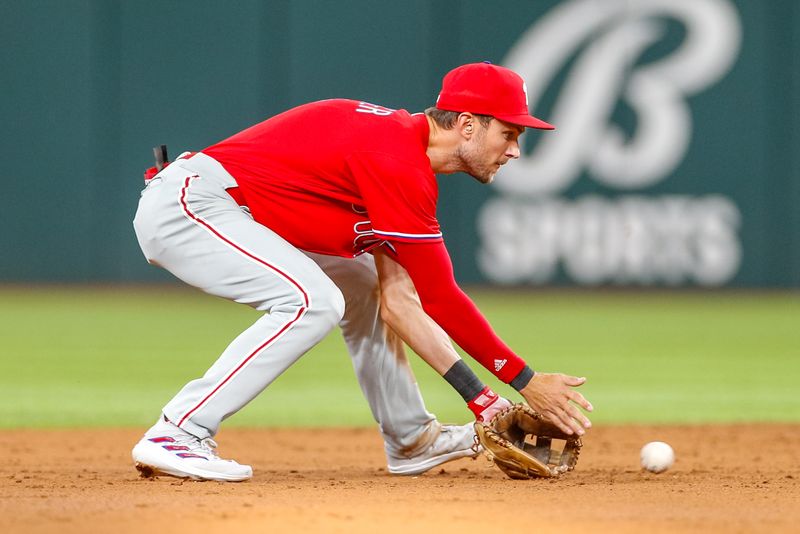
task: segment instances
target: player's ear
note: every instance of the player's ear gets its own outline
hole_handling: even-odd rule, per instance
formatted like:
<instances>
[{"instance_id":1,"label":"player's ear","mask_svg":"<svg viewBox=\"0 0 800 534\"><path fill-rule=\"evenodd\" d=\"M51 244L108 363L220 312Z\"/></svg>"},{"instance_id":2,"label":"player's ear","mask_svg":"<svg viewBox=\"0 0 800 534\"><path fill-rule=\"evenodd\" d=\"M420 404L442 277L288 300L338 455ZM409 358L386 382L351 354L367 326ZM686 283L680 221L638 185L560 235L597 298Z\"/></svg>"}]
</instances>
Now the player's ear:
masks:
<instances>
[{"instance_id":1,"label":"player's ear","mask_svg":"<svg viewBox=\"0 0 800 534\"><path fill-rule=\"evenodd\" d=\"M458 116L456 125L460 133L464 138L469 139L472 137L474 130L475 116L468 112L463 112Z\"/></svg>"}]
</instances>

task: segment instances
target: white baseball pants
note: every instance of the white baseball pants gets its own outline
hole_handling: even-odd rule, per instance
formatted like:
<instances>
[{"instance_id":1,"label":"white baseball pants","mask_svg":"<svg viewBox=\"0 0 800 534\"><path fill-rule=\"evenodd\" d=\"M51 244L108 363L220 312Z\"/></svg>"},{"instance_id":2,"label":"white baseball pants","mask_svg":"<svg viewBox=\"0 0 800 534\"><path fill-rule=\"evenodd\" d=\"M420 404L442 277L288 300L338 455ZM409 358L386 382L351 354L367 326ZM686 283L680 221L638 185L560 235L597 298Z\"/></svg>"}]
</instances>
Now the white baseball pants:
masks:
<instances>
[{"instance_id":1,"label":"white baseball pants","mask_svg":"<svg viewBox=\"0 0 800 534\"><path fill-rule=\"evenodd\" d=\"M201 438L215 435L221 422L251 401L295 361L324 337L337 323L341 327L360 384L383 435L387 452L407 456L427 440L428 430L435 425L435 417L426 410L400 341L380 320L376 271L370 255L354 259L304 253L255 220L224 191L237 183L215 159L200 153L188 160L177 160L155 177L143 191L133 225L143 253L150 263L163 267L183 281L210 294L243 303L266 313L233 340L203 377L190 381L164 408L163 413L176 425Z\"/></svg>"}]
</instances>

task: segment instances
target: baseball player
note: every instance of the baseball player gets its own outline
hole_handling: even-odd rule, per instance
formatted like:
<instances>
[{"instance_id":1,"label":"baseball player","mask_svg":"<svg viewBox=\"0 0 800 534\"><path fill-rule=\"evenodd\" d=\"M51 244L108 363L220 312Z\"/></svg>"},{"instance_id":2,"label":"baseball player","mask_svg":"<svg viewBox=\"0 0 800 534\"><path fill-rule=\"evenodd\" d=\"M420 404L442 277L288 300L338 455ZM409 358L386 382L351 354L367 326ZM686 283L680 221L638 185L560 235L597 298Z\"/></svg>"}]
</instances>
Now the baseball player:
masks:
<instances>
[{"instance_id":1,"label":"baseball player","mask_svg":"<svg viewBox=\"0 0 800 534\"><path fill-rule=\"evenodd\" d=\"M140 471L201 479L238 481L252 477L252 468L217 456L213 439L222 421L248 403L337 324L342 328L360 383L384 437L390 473L416 474L453 459L473 454L471 425L443 427L426 411L397 335L439 372L462 396L478 420L485 420L509 402L485 386L453 350L449 337L504 382L518 390L528 403L569 434L581 434L592 425L578 407L591 412L590 403L575 389L586 379L558 374L536 373L496 335L475 305L457 285L436 216L437 188L435 174L467 173L483 183L490 183L500 166L519 156L518 138L525 128L552 129L551 125L529 115L524 82L515 72L486 62L460 66L446 75L435 107L418 114L340 98L307 104L270 118L197 153L184 155L151 179L142 194L133 226L147 261L165 268L182 280L209 293L252 306L266 313L231 342L204 376L188 383L164 408L159 420L133 448L133 458Z\"/></svg>"}]
</instances>

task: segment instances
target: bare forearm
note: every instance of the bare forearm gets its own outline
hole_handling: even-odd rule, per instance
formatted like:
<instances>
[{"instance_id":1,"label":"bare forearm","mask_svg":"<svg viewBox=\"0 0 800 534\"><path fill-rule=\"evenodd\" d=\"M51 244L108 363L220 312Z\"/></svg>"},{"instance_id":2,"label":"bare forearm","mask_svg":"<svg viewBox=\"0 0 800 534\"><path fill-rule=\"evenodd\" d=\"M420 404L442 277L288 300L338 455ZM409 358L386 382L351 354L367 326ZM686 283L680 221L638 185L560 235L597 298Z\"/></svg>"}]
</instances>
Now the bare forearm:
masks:
<instances>
[{"instance_id":1,"label":"bare forearm","mask_svg":"<svg viewBox=\"0 0 800 534\"><path fill-rule=\"evenodd\" d=\"M384 318L388 325L405 341L408 346L442 376L447 372L460 357L450 342L446 333L431 320L420 320L411 312L411 320L408 320L410 314L407 312L402 315L406 318Z\"/></svg>"},{"instance_id":2,"label":"bare forearm","mask_svg":"<svg viewBox=\"0 0 800 534\"><path fill-rule=\"evenodd\" d=\"M460 358L445 331L434 322L424 311L411 281L402 267L382 254L376 254L376 264L380 273L381 287L381 317L400 337L409 347L441 375L445 374Z\"/></svg>"}]
</instances>

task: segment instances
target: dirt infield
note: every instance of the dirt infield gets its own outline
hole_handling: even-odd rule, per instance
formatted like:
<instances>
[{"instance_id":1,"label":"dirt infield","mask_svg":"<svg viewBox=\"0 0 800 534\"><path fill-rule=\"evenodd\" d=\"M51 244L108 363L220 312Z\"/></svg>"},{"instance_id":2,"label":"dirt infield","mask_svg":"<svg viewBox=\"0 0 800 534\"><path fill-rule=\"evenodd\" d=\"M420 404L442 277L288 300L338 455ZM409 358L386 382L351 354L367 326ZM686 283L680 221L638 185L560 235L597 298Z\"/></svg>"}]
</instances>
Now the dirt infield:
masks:
<instances>
[{"instance_id":1,"label":"dirt infield","mask_svg":"<svg viewBox=\"0 0 800 534\"><path fill-rule=\"evenodd\" d=\"M244 483L189 482L170 478L140 479L131 464L129 451L142 429L71 431L4 431L0 436L0 533L47 532L60 533L113 532L289 532L494 532L527 530L545 532L800 532L800 425L741 425L704 427L597 427L590 432L577 470L558 480L511 481L482 458L458 460L418 477L394 477L386 473L379 435L375 429L317 430L225 430L218 436L222 454L254 465L255 479ZM677 464L667 472L656 476L638 469L638 450L645 442L658 439L671 443L677 452Z\"/></svg>"}]
</instances>

